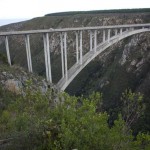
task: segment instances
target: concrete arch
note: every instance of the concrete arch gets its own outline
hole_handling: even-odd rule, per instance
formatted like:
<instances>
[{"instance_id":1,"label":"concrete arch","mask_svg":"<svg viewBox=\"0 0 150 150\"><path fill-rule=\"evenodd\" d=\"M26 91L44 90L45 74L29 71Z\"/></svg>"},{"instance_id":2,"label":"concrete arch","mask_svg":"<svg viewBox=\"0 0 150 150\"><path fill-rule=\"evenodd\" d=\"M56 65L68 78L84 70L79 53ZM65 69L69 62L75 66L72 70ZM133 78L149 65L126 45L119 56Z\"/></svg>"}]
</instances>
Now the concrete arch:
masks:
<instances>
[{"instance_id":1,"label":"concrete arch","mask_svg":"<svg viewBox=\"0 0 150 150\"><path fill-rule=\"evenodd\" d=\"M60 79L60 81L56 84L58 85L56 85L58 89L64 91L66 88L72 81L80 72L80 71L85 68L84 67L88 64L97 56L106 50L107 48L121 40L126 38L127 37L137 34L145 32L149 32L150 30L149 28L145 28L141 29L138 29L125 31L120 34L113 36L109 39L109 42L108 40L99 44L98 46L97 44L96 52L92 51L90 51L83 56L83 60L82 65L78 63L77 65L77 63L72 66L68 71L68 79L64 78Z\"/></svg>"}]
</instances>

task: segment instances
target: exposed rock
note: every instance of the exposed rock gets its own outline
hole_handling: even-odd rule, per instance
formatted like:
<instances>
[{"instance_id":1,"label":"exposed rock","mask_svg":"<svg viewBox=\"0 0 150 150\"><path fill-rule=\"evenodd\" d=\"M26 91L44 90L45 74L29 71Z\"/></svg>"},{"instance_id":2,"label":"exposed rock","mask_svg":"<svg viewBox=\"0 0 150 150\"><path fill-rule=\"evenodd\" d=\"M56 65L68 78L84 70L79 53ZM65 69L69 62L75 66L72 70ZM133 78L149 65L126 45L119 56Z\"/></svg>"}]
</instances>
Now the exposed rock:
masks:
<instances>
[{"instance_id":1,"label":"exposed rock","mask_svg":"<svg viewBox=\"0 0 150 150\"><path fill-rule=\"evenodd\" d=\"M136 68L137 60L132 60L130 64L126 70L127 72L131 72L134 68L135 66Z\"/></svg>"},{"instance_id":2,"label":"exposed rock","mask_svg":"<svg viewBox=\"0 0 150 150\"><path fill-rule=\"evenodd\" d=\"M100 87L101 88L102 88L110 83L110 81L103 79L105 80L103 80L99 83Z\"/></svg>"},{"instance_id":3,"label":"exposed rock","mask_svg":"<svg viewBox=\"0 0 150 150\"><path fill-rule=\"evenodd\" d=\"M133 61L129 64L132 66L135 66L137 62L136 60L131 60Z\"/></svg>"},{"instance_id":4,"label":"exposed rock","mask_svg":"<svg viewBox=\"0 0 150 150\"><path fill-rule=\"evenodd\" d=\"M136 64L137 69L138 68L144 63L144 59L141 60L141 61Z\"/></svg>"},{"instance_id":5,"label":"exposed rock","mask_svg":"<svg viewBox=\"0 0 150 150\"><path fill-rule=\"evenodd\" d=\"M42 80L42 84L43 83L41 87L40 85L40 89L42 93L46 93L48 89L48 85L45 80Z\"/></svg>"},{"instance_id":6,"label":"exposed rock","mask_svg":"<svg viewBox=\"0 0 150 150\"><path fill-rule=\"evenodd\" d=\"M21 82L13 79L8 79L5 83L5 88L10 91L16 94L21 94L22 84Z\"/></svg>"},{"instance_id":7,"label":"exposed rock","mask_svg":"<svg viewBox=\"0 0 150 150\"><path fill-rule=\"evenodd\" d=\"M16 94L24 94L24 89L27 85L27 82L30 81L31 81L31 86L33 91L35 90L39 90L43 93L46 93L48 89L53 87L54 90L53 91L57 93L58 92L52 84L50 85L43 79L40 77L34 74L29 73L25 72L23 68L16 66L8 67L10 66L1 65L0 68L0 85L6 89Z\"/></svg>"},{"instance_id":8,"label":"exposed rock","mask_svg":"<svg viewBox=\"0 0 150 150\"><path fill-rule=\"evenodd\" d=\"M132 51L133 51L132 47L135 47L137 44L139 40L138 36L133 36L135 37L131 39L130 43L129 43L124 46L124 50L123 51L122 56L119 62L121 65L124 65L127 61L131 52Z\"/></svg>"},{"instance_id":9,"label":"exposed rock","mask_svg":"<svg viewBox=\"0 0 150 150\"><path fill-rule=\"evenodd\" d=\"M7 73L6 72L2 72L2 75L6 76Z\"/></svg>"},{"instance_id":10,"label":"exposed rock","mask_svg":"<svg viewBox=\"0 0 150 150\"><path fill-rule=\"evenodd\" d=\"M121 65L124 65L126 62L130 52L131 43L130 43L126 45L125 45L122 55L120 62Z\"/></svg>"}]
</instances>

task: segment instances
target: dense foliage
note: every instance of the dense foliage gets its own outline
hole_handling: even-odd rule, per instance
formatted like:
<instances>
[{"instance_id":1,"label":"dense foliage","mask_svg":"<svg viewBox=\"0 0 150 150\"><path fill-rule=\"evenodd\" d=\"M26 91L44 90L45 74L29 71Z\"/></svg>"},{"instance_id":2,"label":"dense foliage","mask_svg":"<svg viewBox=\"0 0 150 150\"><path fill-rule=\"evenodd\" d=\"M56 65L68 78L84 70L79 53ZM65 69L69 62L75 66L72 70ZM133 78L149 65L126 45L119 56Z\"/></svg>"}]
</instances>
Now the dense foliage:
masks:
<instances>
[{"instance_id":1,"label":"dense foliage","mask_svg":"<svg viewBox=\"0 0 150 150\"><path fill-rule=\"evenodd\" d=\"M138 113L140 116L139 109L144 108L142 104L142 95L133 93L131 91L127 91L123 94L122 99L124 102L122 111L123 115L119 114L118 119L114 121L114 125L110 127L108 123L109 115L105 112L102 111L102 94L98 93L94 93L89 96L89 98L70 96L64 93L55 98L58 103L54 103L54 94L50 90L44 94L39 91L32 91L29 81L24 95L16 96L3 90L1 88L1 96L3 92L1 100L1 105L5 103L5 107L0 112L0 148L13 150L20 149L24 150L28 149L45 150L59 150L63 149L67 150L76 149L89 150L87 149L101 150L105 149L110 150L114 149L115 150L146 149L148 150L150 147L150 134L139 133L136 138L132 134L132 132L130 128L128 118L134 116ZM127 112L128 109L133 110L131 109L136 108L134 112ZM7 100L9 96L11 97L15 97L15 99L11 99ZM6 92L7 96L8 97L4 96ZM99 106L99 109L96 107Z\"/></svg>"},{"instance_id":2,"label":"dense foliage","mask_svg":"<svg viewBox=\"0 0 150 150\"><path fill-rule=\"evenodd\" d=\"M5 63L7 63L7 59L5 55L1 53L0 54L0 64Z\"/></svg>"}]
</instances>

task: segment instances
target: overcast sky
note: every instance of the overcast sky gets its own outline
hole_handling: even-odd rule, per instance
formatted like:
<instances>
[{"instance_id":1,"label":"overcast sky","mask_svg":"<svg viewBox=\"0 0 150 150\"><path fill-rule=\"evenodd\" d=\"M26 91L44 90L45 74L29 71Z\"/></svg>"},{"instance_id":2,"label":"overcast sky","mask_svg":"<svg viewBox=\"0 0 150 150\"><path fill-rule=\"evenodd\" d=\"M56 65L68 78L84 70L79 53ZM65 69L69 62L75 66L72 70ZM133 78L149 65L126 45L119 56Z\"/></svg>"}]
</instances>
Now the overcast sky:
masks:
<instances>
[{"instance_id":1,"label":"overcast sky","mask_svg":"<svg viewBox=\"0 0 150 150\"><path fill-rule=\"evenodd\" d=\"M28 19L36 17L43 16L46 14L50 13L68 11L77 11L94 10L113 9L132 8L149 8L150 6L150 0L0 0L0 24L6 20L11 20L22 19Z\"/></svg>"}]
</instances>

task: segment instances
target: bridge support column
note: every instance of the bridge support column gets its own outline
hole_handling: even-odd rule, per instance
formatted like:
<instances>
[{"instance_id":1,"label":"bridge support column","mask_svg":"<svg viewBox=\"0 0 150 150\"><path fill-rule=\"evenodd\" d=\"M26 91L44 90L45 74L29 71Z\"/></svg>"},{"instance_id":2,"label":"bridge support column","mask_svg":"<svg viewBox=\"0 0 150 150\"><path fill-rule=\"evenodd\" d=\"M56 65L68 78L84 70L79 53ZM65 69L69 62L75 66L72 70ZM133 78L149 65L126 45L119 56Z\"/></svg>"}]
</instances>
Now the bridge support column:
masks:
<instances>
[{"instance_id":1,"label":"bridge support column","mask_svg":"<svg viewBox=\"0 0 150 150\"><path fill-rule=\"evenodd\" d=\"M126 32L127 31L130 29L126 28Z\"/></svg>"},{"instance_id":2,"label":"bridge support column","mask_svg":"<svg viewBox=\"0 0 150 150\"><path fill-rule=\"evenodd\" d=\"M103 31L103 42L105 42L106 38L106 33L104 29Z\"/></svg>"},{"instance_id":3,"label":"bridge support column","mask_svg":"<svg viewBox=\"0 0 150 150\"><path fill-rule=\"evenodd\" d=\"M65 31L64 33L62 33L60 34L61 48L61 56L62 70L62 78L64 78L65 77L67 81L68 77L68 73L67 60L67 48L66 39L67 35Z\"/></svg>"},{"instance_id":4,"label":"bridge support column","mask_svg":"<svg viewBox=\"0 0 150 150\"><path fill-rule=\"evenodd\" d=\"M120 35L122 35L122 28L120 28Z\"/></svg>"},{"instance_id":5,"label":"bridge support column","mask_svg":"<svg viewBox=\"0 0 150 150\"><path fill-rule=\"evenodd\" d=\"M134 30L134 27L130 27L129 30L132 31Z\"/></svg>"},{"instance_id":6,"label":"bridge support column","mask_svg":"<svg viewBox=\"0 0 150 150\"><path fill-rule=\"evenodd\" d=\"M51 67L50 55L49 40L49 35L50 34L46 33L43 35L44 47L45 61L46 70L46 74L47 80L48 82L52 83Z\"/></svg>"},{"instance_id":7,"label":"bridge support column","mask_svg":"<svg viewBox=\"0 0 150 150\"><path fill-rule=\"evenodd\" d=\"M116 28L115 31L115 37L118 33L118 32Z\"/></svg>"},{"instance_id":8,"label":"bridge support column","mask_svg":"<svg viewBox=\"0 0 150 150\"><path fill-rule=\"evenodd\" d=\"M48 82L49 80L48 67L47 54L48 56L47 52L46 48L47 49L46 36L47 35L43 34L43 38L44 46L44 52L45 60L46 74L46 78Z\"/></svg>"},{"instance_id":9,"label":"bridge support column","mask_svg":"<svg viewBox=\"0 0 150 150\"><path fill-rule=\"evenodd\" d=\"M110 29L108 29L108 43L110 40Z\"/></svg>"},{"instance_id":10,"label":"bridge support column","mask_svg":"<svg viewBox=\"0 0 150 150\"><path fill-rule=\"evenodd\" d=\"M65 75L64 68L64 51L63 40L63 36L61 32L60 36L60 40L61 48L61 58L62 72L62 78L64 78L64 73Z\"/></svg>"},{"instance_id":11,"label":"bridge support column","mask_svg":"<svg viewBox=\"0 0 150 150\"><path fill-rule=\"evenodd\" d=\"M66 81L68 79L68 75L67 62L67 50L66 39L67 35L65 31L64 33L64 48L65 62L65 73Z\"/></svg>"},{"instance_id":12,"label":"bridge support column","mask_svg":"<svg viewBox=\"0 0 150 150\"><path fill-rule=\"evenodd\" d=\"M25 35L25 42L26 48L27 58L28 68L29 72L32 72L32 64L31 55L30 46L29 35Z\"/></svg>"},{"instance_id":13,"label":"bridge support column","mask_svg":"<svg viewBox=\"0 0 150 150\"><path fill-rule=\"evenodd\" d=\"M49 40L49 35L50 34L46 33L46 41L47 45L46 50L47 50L47 54L48 58L47 56L48 60L47 58L48 62L48 70L49 76L49 80L52 84L52 79L51 70L51 66L50 53Z\"/></svg>"},{"instance_id":14,"label":"bridge support column","mask_svg":"<svg viewBox=\"0 0 150 150\"><path fill-rule=\"evenodd\" d=\"M97 30L95 30L94 33L94 52L96 52L97 42Z\"/></svg>"},{"instance_id":15,"label":"bridge support column","mask_svg":"<svg viewBox=\"0 0 150 150\"><path fill-rule=\"evenodd\" d=\"M5 43L7 56L8 63L11 67L11 62L9 49L8 38L9 37L5 36Z\"/></svg>"},{"instance_id":16,"label":"bridge support column","mask_svg":"<svg viewBox=\"0 0 150 150\"><path fill-rule=\"evenodd\" d=\"M82 47L82 31L80 31L80 63L81 65L83 60L82 59L83 50Z\"/></svg>"},{"instance_id":17,"label":"bridge support column","mask_svg":"<svg viewBox=\"0 0 150 150\"><path fill-rule=\"evenodd\" d=\"M90 51L92 51L93 47L93 34L91 30L90 31Z\"/></svg>"},{"instance_id":18,"label":"bridge support column","mask_svg":"<svg viewBox=\"0 0 150 150\"><path fill-rule=\"evenodd\" d=\"M80 62L79 61L79 45L78 40L79 42L78 33L79 32L74 33L76 34L76 63Z\"/></svg>"}]
</instances>

